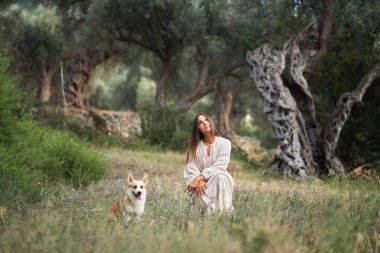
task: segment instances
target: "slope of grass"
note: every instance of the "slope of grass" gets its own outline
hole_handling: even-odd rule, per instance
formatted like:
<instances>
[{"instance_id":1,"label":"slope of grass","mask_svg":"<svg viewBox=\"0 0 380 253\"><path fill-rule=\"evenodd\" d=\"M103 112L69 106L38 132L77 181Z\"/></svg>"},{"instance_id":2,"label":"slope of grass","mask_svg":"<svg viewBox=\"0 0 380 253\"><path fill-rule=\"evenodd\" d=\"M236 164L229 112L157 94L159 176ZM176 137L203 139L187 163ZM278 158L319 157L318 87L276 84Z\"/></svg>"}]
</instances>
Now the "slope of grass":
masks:
<instances>
[{"instance_id":1,"label":"slope of grass","mask_svg":"<svg viewBox=\"0 0 380 253\"><path fill-rule=\"evenodd\" d=\"M234 198L235 213L226 216L198 217L189 215L190 200L187 196L182 178L185 155L173 152L148 152L113 148L99 151L105 153L109 167L108 176L82 190L74 189L65 184L60 184L51 189L40 204L31 208L26 215L22 217L16 214L0 217L0 252L7 252L247 252L380 252L380 239L379 182L355 182L344 179L333 179L329 181L305 182L264 177L260 171L248 171L242 161L233 160L229 168L236 182ZM146 211L141 222L132 221L125 226L121 223L107 223L105 216L105 210L113 201L125 192L126 170L132 170L137 178L141 177L144 171L150 173Z\"/></svg>"},{"instance_id":2,"label":"slope of grass","mask_svg":"<svg viewBox=\"0 0 380 253\"><path fill-rule=\"evenodd\" d=\"M99 152L92 150L88 144L74 137L64 133L53 130L47 127L40 126L31 121L22 120L16 123L11 144L0 144L0 205L21 211L27 209L26 205L34 204L41 200L44 194L52 184L58 183L62 181L76 187L80 188L89 184L91 181L100 179L104 174L106 165Z\"/></svg>"},{"instance_id":3,"label":"slope of grass","mask_svg":"<svg viewBox=\"0 0 380 253\"><path fill-rule=\"evenodd\" d=\"M62 181L78 187L84 186L93 180L99 179L105 173L105 165L99 153L95 152L84 142L69 135L38 124L29 119L31 110L16 84L16 79L10 75L7 70L11 62L10 58L6 56L0 47L0 218L4 219L4 209L20 212L29 208L28 206L40 201L47 189L53 184Z\"/></svg>"}]
</instances>

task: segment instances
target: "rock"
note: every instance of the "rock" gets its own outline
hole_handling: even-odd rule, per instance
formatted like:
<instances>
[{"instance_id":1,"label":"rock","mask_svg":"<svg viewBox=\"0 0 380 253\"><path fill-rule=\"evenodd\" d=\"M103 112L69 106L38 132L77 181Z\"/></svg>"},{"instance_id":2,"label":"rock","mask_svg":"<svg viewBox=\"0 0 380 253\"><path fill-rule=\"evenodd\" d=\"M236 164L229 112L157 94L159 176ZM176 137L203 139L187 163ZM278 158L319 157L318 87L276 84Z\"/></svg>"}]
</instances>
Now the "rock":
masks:
<instances>
[{"instance_id":1,"label":"rock","mask_svg":"<svg viewBox=\"0 0 380 253\"><path fill-rule=\"evenodd\" d=\"M71 120L75 121L79 124L84 124L85 127L93 128L107 135L118 135L125 139L131 140L136 138L140 135L142 131L141 126L141 120L139 116L136 112L128 111L120 111L100 110L93 108L82 109L72 108L67 108L64 113L65 116L71 118Z\"/></svg>"},{"instance_id":2,"label":"rock","mask_svg":"<svg viewBox=\"0 0 380 253\"><path fill-rule=\"evenodd\" d=\"M268 157L268 153L267 150L262 147L261 146L261 142L257 139L253 137L246 136L242 136L234 135L231 141L242 151L247 155L247 159L250 161L255 161L259 162L263 160Z\"/></svg>"}]
</instances>

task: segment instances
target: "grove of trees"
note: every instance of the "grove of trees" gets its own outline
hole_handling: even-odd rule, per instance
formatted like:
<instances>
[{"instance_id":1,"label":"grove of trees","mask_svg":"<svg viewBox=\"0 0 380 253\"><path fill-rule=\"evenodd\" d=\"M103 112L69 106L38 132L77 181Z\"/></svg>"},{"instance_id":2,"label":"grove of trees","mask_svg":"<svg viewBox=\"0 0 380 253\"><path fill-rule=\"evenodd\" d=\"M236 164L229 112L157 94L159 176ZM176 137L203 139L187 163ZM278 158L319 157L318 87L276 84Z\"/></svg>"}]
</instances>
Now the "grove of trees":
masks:
<instances>
[{"instance_id":1,"label":"grove of trees","mask_svg":"<svg viewBox=\"0 0 380 253\"><path fill-rule=\"evenodd\" d=\"M91 106L116 110L133 110L149 116L160 124L173 121L176 125L166 124L178 132L178 128L189 128L188 124L179 122L177 118L185 115L190 119L196 110L204 110L215 116L223 134L230 137L243 132L239 123L245 115L251 114L263 133L267 132L270 124L278 143L272 171L309 177L326 175L330 170L340 172L364 164L375 167L379 161L380 147L380 132L377 121L380 115L380 88L378 79L380 54L380 2L376 0L361 1L353 0L307 0L286 1L268 0L77 0L64 1L40 0L25 1L7 0L0 3L1 46L12 58L11 73L17 77L20 88L29 96L37 96L42 104L85 108ZM106 82L96 82L102 72Z\"/></svg>"}]
</instances>

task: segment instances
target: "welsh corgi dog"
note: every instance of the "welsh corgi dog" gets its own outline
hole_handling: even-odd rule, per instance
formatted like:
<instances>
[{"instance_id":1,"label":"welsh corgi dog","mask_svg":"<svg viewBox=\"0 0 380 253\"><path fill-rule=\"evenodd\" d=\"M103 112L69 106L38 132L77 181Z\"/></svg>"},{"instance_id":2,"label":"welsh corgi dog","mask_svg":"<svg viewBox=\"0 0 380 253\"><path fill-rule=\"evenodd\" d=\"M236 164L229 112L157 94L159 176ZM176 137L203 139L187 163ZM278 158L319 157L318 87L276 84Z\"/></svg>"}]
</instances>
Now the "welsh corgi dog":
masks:
<instances>
[{"instance_id":1,"label":"welsh corgi dog","mask_svg":"<svg viewBox=\"0 0 380 253\"><path fill-rule=\"evenodd\" d=\"M115 221L119 218L123 218L126 223L135 215L138 220L140 220L144 210L146 199L146 188L148 181L148 174L144 172L144 174L141 180L135 180L131 172L129 170L127 178L127 186L126 195L118 200L111 206L107 210L107 216L109 221Z\"/></svg>"}]
</instances>

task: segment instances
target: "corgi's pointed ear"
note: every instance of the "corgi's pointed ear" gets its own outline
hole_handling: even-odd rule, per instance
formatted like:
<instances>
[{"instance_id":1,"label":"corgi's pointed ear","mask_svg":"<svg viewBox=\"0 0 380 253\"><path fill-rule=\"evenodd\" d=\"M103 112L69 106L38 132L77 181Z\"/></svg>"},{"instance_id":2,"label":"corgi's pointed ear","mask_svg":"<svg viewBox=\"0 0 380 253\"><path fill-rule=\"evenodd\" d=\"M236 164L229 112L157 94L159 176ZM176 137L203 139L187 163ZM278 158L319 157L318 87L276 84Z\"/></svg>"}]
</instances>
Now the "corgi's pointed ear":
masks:
<instances>
[{"instance_id":1,"label":"corgi's pointed ear","mask_svg":"<svg viewBox=\"0 0 380 253\"><path fill-rule=\"evenodd\" d=\"M144 172L142 180L144 184L147 184L148 182L148 173Z\"/></svg>"},{"instance_id":2,"label":"corgi's pointed ear","mask_svg":"<svg viewBox=\"0 0 380 253\"><path fill-rule=\"evenodd\" d=\"M128 171L128 174L127 179L128 183L130 183L134 181L134 178L131 171Z\"/></svg>"}]
</instances>

